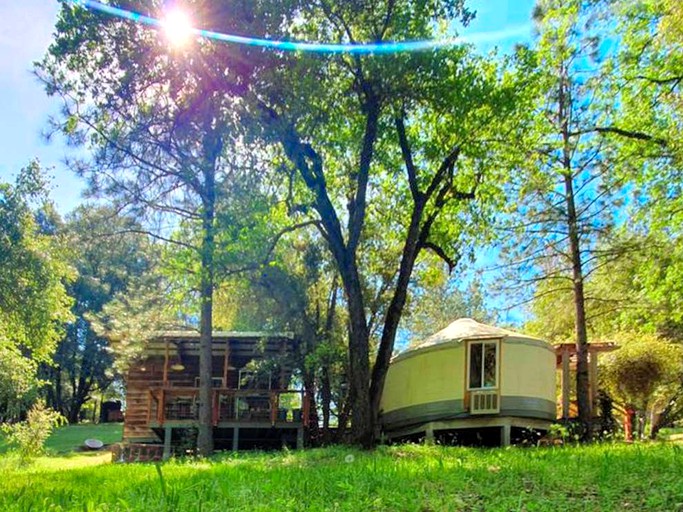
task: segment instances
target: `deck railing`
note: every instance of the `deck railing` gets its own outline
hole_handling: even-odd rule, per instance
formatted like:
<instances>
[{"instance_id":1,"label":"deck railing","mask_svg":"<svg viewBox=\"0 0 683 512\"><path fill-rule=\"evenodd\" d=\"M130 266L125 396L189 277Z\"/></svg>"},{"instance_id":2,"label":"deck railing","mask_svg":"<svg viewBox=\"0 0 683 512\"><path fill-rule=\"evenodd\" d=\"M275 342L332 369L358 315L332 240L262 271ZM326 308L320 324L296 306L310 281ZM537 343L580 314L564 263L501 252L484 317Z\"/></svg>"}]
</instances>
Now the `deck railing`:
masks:
<instances>
[{"instance_id":1,"label":"deck railing","mask_svg":"<svg viewBox=\"0 0 683 512\"><path fill-rule=\"evenodd\" d=\"M212 393L212 417L214 426L224 422L257 423L282 423L307 424L309 413L309 402L303 390L240 390L224 388L213 388ZM199 387L176 387L168 386L149 389L148 412L148 424L154 422L161 426L167 421L179 421L196 422L198 418L198 407Z\"/></svg>"}]
</instances>

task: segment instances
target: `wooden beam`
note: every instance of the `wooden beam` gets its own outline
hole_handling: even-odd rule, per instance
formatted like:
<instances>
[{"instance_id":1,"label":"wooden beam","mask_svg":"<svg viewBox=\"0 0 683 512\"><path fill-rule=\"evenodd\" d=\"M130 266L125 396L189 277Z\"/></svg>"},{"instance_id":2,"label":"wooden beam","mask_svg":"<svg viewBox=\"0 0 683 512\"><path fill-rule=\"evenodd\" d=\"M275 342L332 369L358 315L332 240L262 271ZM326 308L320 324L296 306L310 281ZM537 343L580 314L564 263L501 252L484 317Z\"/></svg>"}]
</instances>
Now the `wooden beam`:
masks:
<instances>
[{"instance_id":1,"label":"wooden beam","mask_svg":"<svg viewBox=\"0 0 683 512\"><path fill-rule=\"evenodd\" d=\"M169 341L166 341L165 346L165 355L163 373L163 383L165 388L168 384L168 378L169 354L170 350L169 343Z\"/></svg>"},{"instance_id":2,"label":"wooden beam","mask_svg":"<svg viewBox=\"0 0 683 512\"><path fill-rule=\"evenodd\" d=\"M287 385L285 382L285 376L284 359L286 352L286 342L283 340L281 343L279 351L280 355L280 368L279 385L279 389L286 389Z\"/></svg>"},{"instance_id":3,"label":"wooden beam","mask_svg":"<svg viewBox=\"0 0 683 512\"><path fill-rule=\"evenodd\" d=\"M233 430L232 449L234 451L238 451L239 443L239 427L235 426Z\"/></svg>"},{"instance_id":4,"label":"wooden beam","mask_svg":"<svg viewBox=\"0 0 683 512\"><path fill-rule=\"evenodd\" d=\"M163 453L163 457L162 455L163 460L167 460L170 458L171 452L172 428L167 426L164 430L164 438Z\"/></svg>"},{"instance_id":5,"label":"wooden beam","mask_svg":"<svg viewBox=\"0 0 683 512\"><path fill-rule=\"evenodd\" d=\"M214 389L212 392L212 403L213 425L217 426L219 419L219 391Z\"/></svg>"},{"instance_id":6,"label":"wooden beam","mask_svg":"<svg viewBox=\"0 0 683 512\"><path fill-rule=\"evenodd\" d=\"M165 400L166 398L165 393L165 389L162 388L160 391L160 399L157 408L157 420L161 426L164 424L165 418Z\"/></svg>"},{"instance_id":7,"label":"wooden beam","mask_svg":"<svg viewBox=\"0 0 683 512\"><path fill-rule=\"evenodd\" d=\"M562 415L563 419L569 419L570 403L570 354L568 348L564 347L561 354L562 362L562 388L561 392L562 400Z\"/></svg>"},{"instance_id":8,"label":"wooden beam","mask_svg":"<svg viewBox=\"0 0 683 512\"><path fill-rule=\"evenodd\" d=\"M435 440L434 430L433 425L432 423L428 423L425 429L425 444L428 445L433 445Z\"/></svg>"},{"instance_id":9,"label":"wooden beam","mask_svg":"<svg viewBox=\"0 0 683 512\"><path fill-rule=\"evenodd\" d=\"M591 414L595 414L598 386L597 376L598 370L598 357L597 352L593 351L589 351L589 378L590 400L590 404Z\"/></svg>"},{"instance_id":10,"label":"wooden beam","mask_svg":"<svg viewBox=\"0 0 683 512\"><path fill-rule=\"evenodd\" d=\"M271 425L274 426L276 422L279 404L279 393L274 391L270 391L270 417Z\"/></svg>"},{"instance_id":11,"label":"wooden beam","mask_svg":"<svg viewBox=\"0 0 683 512\"><path fill-rule=\"evenodd\" d=\"M225 350L224 354L223 371L223 383L222 387L228 388L228 372L229 368L230 350L230 346L229 342L226 342Z\"/></svg>"},{"instance_id":12,"label":"wooden beam","mask_svg":"<svg viewBox=\"0 0 683 512\"><path fill-rule=\"evenodd\" d=\"M508 421L504 422L501 428L501 446L504 447L510 446L511 442L511 423L508 419Z\"/></svg>"},{"instance_id":13,"label":"wooden beam","mask_svg":"<svg viewBox=\"0 0 683 512\"><path fill-rule=\"evenodd\" d=\"M297 430L297 449L300 450L304 448L304 431L303 427L299 427Z\"/></svg>"},{"instance_id":14,"label":"wooden beam","mask_svg":"<svg viewBox=\"0 0 683 512\"><path fill-rule=\"evenodd\" d=\"M147 415L147 419L146 421L147 427L151 421L152 402L153 400L153 393L151 389L148 389L148 398Z\"/></svg>"}]
</instances>

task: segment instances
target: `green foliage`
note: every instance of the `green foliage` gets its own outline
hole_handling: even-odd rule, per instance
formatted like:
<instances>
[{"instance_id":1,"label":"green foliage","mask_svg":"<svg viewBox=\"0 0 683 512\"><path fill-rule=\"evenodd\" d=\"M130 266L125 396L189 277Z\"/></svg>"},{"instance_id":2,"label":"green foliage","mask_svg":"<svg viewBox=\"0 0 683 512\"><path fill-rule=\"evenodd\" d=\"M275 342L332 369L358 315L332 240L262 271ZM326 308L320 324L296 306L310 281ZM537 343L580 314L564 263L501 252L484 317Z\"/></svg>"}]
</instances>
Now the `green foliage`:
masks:
<instances>
[{"instance_id":1,"label":"green foliage","mask_svg":"<svg viewBox=\"0 0 683 512\"><path fill-rule=\"evenodd\" d=\"M106 391L112 382L121 376L112 368L113 356L107 339L95 332L91 320L101 316L104 307L118 297L128 294L132 283L153 274L157 253L139 223L130 218L118 214L113 208L85 205L80 207L70 215L61 231L71 249L69 253L69 260L78 273L77 278L68 285L68 292L74 301L72 306L73 320L66 325L64 337L60 341L51 363L43 367L42 375L50 382L47 391L48 405L62 413L72 423L78 422L82 406L91 398L93 393Z\"/></svg>"},{"instance_id":2,"label":"green foliage","mask_svg":"<svg viewBox=\"0 0 683 512\"><path fill-rule=\"evenodd\" d=\"M648 334L620 333L614 336L619 342L620 349L602 357L601 378L612 395L623 404L644 412L651 408L665 405L675 392L683 377L683 347Z\"/></svg>"},{"instance_id":3,"label":"green foliage","mask_svg":"<svg viewBox=\"0 0 683 512\"><path fill-rule=\"evenodd\" d=\"M49 361L62 331L63 323L70 319L69 307L71 303L63 284L73 277L73 272L66 262L64 240L54 233L54 214L45 197L45 179L38 163L34 161L19 172L15 184L0 183L0 374L0 419L17 417L31 400L31 391L37 388L37 364Z\"/></svg>"},{"instance_id":4,"label":"green foliage","mask_svg":"<svg viewBox=\"0 0 683 512\"><path fill-rule=\"evenodd\" d=\"M38 400L27 413L26 420L12 424L6 424L1 426L2 431L5 435L8 443L11 447L14 447L19 456L20 461L24 462L43 453L45 443L55 428L62 424L66 420L59 413L46 407L43 401Z\"/></svg>"}]
</instances>

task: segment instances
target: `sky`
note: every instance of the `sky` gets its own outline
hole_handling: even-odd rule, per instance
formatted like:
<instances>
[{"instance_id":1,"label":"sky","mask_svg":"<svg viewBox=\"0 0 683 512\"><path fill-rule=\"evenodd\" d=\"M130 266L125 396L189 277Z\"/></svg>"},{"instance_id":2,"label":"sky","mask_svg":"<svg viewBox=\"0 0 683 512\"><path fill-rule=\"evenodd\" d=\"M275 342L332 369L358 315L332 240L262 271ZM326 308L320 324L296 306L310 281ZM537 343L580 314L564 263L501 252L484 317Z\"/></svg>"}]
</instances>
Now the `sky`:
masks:
<instances>
[{"instance_id":1,"label":"sky","mask_svg":"<svg viewBox=\"0 0 683 512\"><path fill-rule=\"evenodd\" d=\"M60 4L57 0L24 0L20 1L0 0L0 99L0 181L12 181L18 170L37 157L44 166L50 169L52 180L51 196L61 214L65 214L74 209L82 200L83 182L65 166L64 159L77 151L66 146L63 140L58 137L46 142L44 135L48 127L49 116L57 113L59 109L59 100L48 98L39 82L32 73L32 63L40 59L49 45ZM496 45L505 50L520 42L529 41L531 33L530 17L534 0L472 0L467 5L478 12L476 18L461 34L470 37L481 51L487 51Z\"/></svg>"}]
</instances>

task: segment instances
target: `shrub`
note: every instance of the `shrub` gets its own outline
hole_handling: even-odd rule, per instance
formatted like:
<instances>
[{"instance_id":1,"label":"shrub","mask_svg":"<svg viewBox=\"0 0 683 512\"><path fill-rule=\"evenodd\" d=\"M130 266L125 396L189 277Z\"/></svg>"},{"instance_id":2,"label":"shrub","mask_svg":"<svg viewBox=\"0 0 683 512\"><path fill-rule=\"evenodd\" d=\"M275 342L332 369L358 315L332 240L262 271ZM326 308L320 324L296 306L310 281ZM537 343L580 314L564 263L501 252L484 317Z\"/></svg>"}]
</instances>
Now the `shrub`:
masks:
<instances>
[{"instance_id":1,"label":"shrub","mask_svg":"<svg viewBox=\"0 0 683 512\"><path fill-rule=\"evenodd\" d=\"M38 400L28 412L26 420L15 424L2 425L1 430L7 437L8 444L14 448L22 461L26 461L43 453L45 442L53 430L65 422L65 418L57 412L45 406L44 401Z\"/></svg>"}]
</instances>

